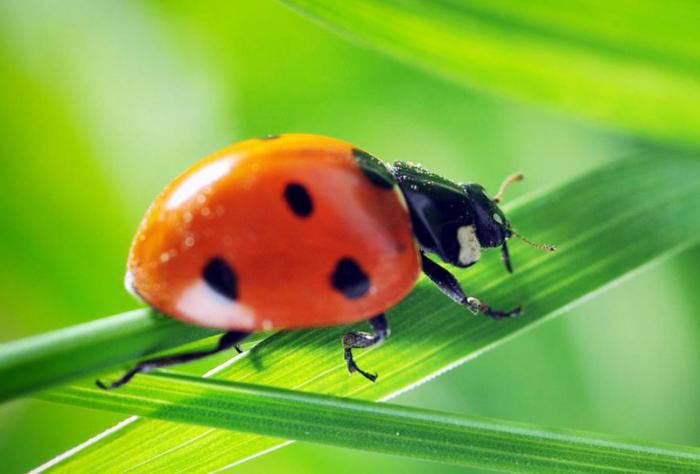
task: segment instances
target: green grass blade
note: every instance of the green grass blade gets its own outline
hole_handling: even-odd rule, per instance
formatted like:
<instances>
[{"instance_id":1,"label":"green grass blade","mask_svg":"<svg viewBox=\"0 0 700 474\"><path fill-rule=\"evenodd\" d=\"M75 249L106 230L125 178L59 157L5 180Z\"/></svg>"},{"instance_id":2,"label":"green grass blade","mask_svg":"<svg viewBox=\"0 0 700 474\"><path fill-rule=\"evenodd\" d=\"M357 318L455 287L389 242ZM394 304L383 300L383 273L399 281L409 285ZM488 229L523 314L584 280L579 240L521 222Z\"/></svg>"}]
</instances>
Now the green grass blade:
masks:
<instances>
[{"instance_id":1,"label":"green grass blade","mask_svg":"<svg viewBox=\"0 0 700 474\"><path fill-rule=\"evenodd\" d=\"M538 0L524 4L516 0L487 1L423 0L283 0L286 4L373 47L418 65L432 73L440 73L459 82L499 94L551 106L625 130L697 144L700 140L700 44L697 40L697 26L700 22L700 7L694 2L623 1L619 2Z\"/></svg>"},{"instance_id":2,"label":"green grass blade","mask_svg":"<svg viewBox=\"0 0 700 474\"><path fill-rule=\"evenodd\" d=\"M212 330L187 325L159 314L149 309L141 309L5 344L0 344L0 386L0 402L60 383L153 353L177 346L216 333Z\"/></svg>"},{"instance_id":3,"label":"green grass blade","mask_svg":"<svg viewBox=\"0 0 700 474\"><path fill-rule=\"evenodd\" d=\"M700 449L627 440L603 435L551 429L478 417L469 417L419 409L247 384L207 380L181 375L163 373L140 377L123 389L104 393L93 387L70 387L50 393L51 400L165 420L376 452L417 458L425 460L512 472L698 472L700 468Z\"/></svg>"},{"instance_id":4,"label":"green grass blade","mask_svg":"<svg viewBox=\"0 0 700 474\"><path fill-rule=\"evenodd\" d=\"M371 400L386 400L495 346L611 286L630 273L698 242L700 231L700 163L695 156L679 156L669 152L657 151L606 165L567 184L507 207L514 227L534 240L558 244L557 253L545 254L515 242L510 246L516 274L509 276L503 268L497 251L487 252L475 268L454 272L467 290L495 306L507 307L524 302L525 314L518 319L499 321L476 317L445 299L434 287L422 279L410 296L388 315L393 334L382 346L358 353L357 362L364 368L380 372L379 380L373 384L357 376L347 376L341 355L340 338L346 327L276 333L220 370L217 377L250 383ZM143 472L183 470L190 472L209 472L239 463L284 443L279 439L152 420L132 420L126 425L94 440L57 462L55 468L66 472L134 469Z\"/></svg>"}]
</instances>

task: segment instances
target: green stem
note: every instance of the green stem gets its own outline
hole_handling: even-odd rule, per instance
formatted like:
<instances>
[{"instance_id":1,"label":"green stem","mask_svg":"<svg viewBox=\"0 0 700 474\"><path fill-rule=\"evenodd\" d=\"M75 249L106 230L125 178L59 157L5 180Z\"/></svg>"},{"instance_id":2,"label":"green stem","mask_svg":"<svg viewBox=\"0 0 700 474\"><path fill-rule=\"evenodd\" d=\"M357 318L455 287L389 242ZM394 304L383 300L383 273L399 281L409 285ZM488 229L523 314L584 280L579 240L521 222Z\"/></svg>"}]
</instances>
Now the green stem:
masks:
<instances>
[{"instance_id":1,"label":"green stem","mask_svg":"<svg viewBox=\"0 0 700 474\"><path fill-rule=\"evenodd\" d=\"M142 309L108 317L48 333L0 345L0 402L38 390L50 387L89 373L93 373L150 354L178 346L217 333L213 330L187 325L148 309Z\"/></svg>"},{"instance_id":2,"label":"green stem","mask_svg":"<svg viewBox=\"0 0 700 474\"><path fill-rule=\"evenodd\" d=\"M45 399L171 421L264 435L474 467L514 472L697 472L700 468L700 449L630 440L604 435L546 428L526 424L439 412L255 385L204 379L170 373L139 376L122 389L102 392L92 387L72 386L48 393Z\"/></svg>"}]
</instances>

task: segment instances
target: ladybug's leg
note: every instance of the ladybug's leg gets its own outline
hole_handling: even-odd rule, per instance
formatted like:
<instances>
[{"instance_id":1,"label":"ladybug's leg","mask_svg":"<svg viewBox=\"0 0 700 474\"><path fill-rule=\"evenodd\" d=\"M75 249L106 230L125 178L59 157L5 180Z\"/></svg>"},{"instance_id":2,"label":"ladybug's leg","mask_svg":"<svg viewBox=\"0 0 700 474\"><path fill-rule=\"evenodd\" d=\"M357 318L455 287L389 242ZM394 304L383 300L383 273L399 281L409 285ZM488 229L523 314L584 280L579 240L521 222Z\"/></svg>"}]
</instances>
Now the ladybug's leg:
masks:
<instances>
[{"instance_id":1,"label":"ladybug's leg","mask_svg":"<svg viewBox=\"0 0 700 474\"><path fill-rule=\"evenodd\" d=\"M522 307L519 306L509 311L500 311L492 309L486 304L480 301L476 298L467 296L456 279L450 272L427 257L421 251L422 267L422 271L441 291L455 302L468 308L475 314L482 313L495 319L500 319L506 317L516 316L521 313Z\"/></svg>"},{"instance_id":2,"label":"ladybug's leg","mask_svg":"<svg viewBox=\"0 0 700 474\"><path fill-rule=\"evenodd\" d=\"M357 331L349 332L344 335L342 340L344 351L344 357L347 364L348 371L352 373L356 371L371 381L375 381L378 374L371 374L362 370L355 364L352 353L352 348L367 348L379 344L388 336L390 332L385 315L383 313L369 319L369 323L373 330L373 334Z\"/></svg>"},{"instance_id":3,"label":"ladybug's leg","mask_svg":"<svg viewBox=\"0 0 700 474\"><path fill-rule=\"evenodd\" d=\"M192 361L209 356L233 347L240 352L238 345L251 333L245 332L230 331L222 335L215 348L209 350L178 354L142 361L127 372L118 380L107 385L97 379L96 384L99 388L106 389L111 389L119 387L129 382L134 375L150 371L157 368L161 368Z\"/></svg>"}]
</instances>

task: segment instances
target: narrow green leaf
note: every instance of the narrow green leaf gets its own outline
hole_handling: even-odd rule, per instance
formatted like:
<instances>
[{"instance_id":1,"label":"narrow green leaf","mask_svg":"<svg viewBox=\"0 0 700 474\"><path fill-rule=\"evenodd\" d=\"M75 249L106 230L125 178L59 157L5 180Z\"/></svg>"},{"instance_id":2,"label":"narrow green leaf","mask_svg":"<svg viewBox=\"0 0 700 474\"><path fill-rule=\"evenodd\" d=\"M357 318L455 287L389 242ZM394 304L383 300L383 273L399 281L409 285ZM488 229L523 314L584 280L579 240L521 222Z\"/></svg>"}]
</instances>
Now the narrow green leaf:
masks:
<instances>
[{"instance_id":1,"label":"narrow green leaf","mask_svg":"<svg viewBox=\"0 0 700 474\"><path fill-rule=\"evenodd\" d=\"M523 3L516 0L435 0L431 1L413 0L283 0L296 9L371 46L473 87L554 107L626 130L698 144L700 140L700 43L697 39L697 26L700 22L700 6L694 2L673 1L660 3L652 0L609 2L590 0L567 2L540 0Z\"/></svg>"},{"instance_id":2,"label":"narrow green leaf","mask_svg":"<svg viewBox=\"0 0 700 474\"><path fill-rule=\"evenodd\" d=\"M544 254L514 241L510 247L516 273L510 277L503 268L497 251L485 253L480 263L471 269L455 272L467 291L500 308L523 302L526 311L521 318L497 321L475 316L448 300L423 279L412 294L388 315L393 334L382 346L358 353L358 364L369 370L375 370L381 375L375 384L346 373L339 340L346 327L276 333L219 370L217 377L258 384L371 400L386 400L499 344L552 316L560 314L620 280L624 275L698 242L700 234L700 161L673 153L654 151L645 155L615 162L564 185L512 205L507 210L514 227L533 240L558 244L555 254ZM133 420L90 441L77 450L56 460L55 467L66 472L115 470L211 472L244 461L283 444L279 439L152 420Z\"/></svg>"},{"instance_id":3,"label":"narrow green leaf","mask_svg":"<svg viewBox=\"0 0 700 474\"><path fill-rule=\"evenodd\" d=\"M322 444L417 458L425 460L512 472L683 472L698 472L700 468L700 448L667 445L629 440L603 435L545 428L524 424L419 409L247 384L206 380L187 376L163 373L140 377L122 390L101 393L94 387L70 387L51 393L51 400L171 421L298 440Z\"/></svg>"},{"instance_id":4,"label":"narrow green leaf","mask_svg":"<svg viewBox=\"0 0 700 474\"><path fill-rule=\"evenodd\" d=\"M141 309L5 344L0 344L0 386L0 402L60 383L156 352L181 345L213 334L217 331L184 324L148 309Z\"/></svg>"}]
</instances>

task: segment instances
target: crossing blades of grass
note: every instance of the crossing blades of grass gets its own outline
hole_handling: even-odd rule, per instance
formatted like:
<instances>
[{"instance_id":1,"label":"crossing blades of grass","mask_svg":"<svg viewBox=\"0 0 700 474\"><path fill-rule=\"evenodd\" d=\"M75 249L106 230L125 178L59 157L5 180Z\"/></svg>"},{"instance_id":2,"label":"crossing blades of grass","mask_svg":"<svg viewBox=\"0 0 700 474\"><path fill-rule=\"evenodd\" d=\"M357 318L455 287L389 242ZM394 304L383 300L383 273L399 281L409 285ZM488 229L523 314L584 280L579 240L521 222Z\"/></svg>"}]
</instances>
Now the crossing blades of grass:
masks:
<instances>
[{"instance_id":1,"label":"crossing blades of grass","mask_svg":"<svg viewBox=\"0 0 700 474\"><path fill-rule=\"evenodd\" d=\"M327 25L380 50L465 84L503 95L551 106L625 130L697 144L700 140L700 44L697 40L697 26L700 22L700 8L697 3L680 1L660 2L653 0L603 2L592 0L569 2L538 0L525 3L515 0L431 0L283 0L287 4Z\"/></svg>"},{"instance_id":2,"label":"crossing blades of grass","mask_svg":"<svg viewBox=\"0 0 700 474\"><path fill-rule=\"evenodd\" d=\"M165 420L228 430L254 433L440 462L511 472L697 472L700 468L700 449L626 440L603 435L549 429L517 423L456 415L398 406L269 387L203 379L173 374L157 374L140 377L124 389L104 393L93 387L70 387L50 394L52 400Z\"/></svg>"},{"instance_id":3,"label":"crossing blades of grass","mask_svg":"<svg viewBox=\"0 0 700 474\"><path fill-rule=\"evenodd\" d=\"M148 309L141 309L21 340L0 345L0 402L47 387L136 358L183 344L215 333L215 331L186 325Z\"/></svg>"},{"instance_id":4,"label":"crossing blades of grass","mask_svg":"<svg viewBox=\"0 0 700 474\"><path fill-rule=\"evenodd\" d=\"M516 271L511 277L504 270L497 251L486 252L477 266L455 273L466 290L495 306L507 308L522 302L526 310L521 318L498 321L477 317L443 297L433 286L421 279L413 293L388 315L393 334L382 346L358 353L358 364L381 375L375 384L346 373L340 349L340 335L348 329L343 327L276 333L218 371L217 377L262 385L372 400L387 400L495 346L619 282L621 278L668 255L697 243L700 232L700 162L694 157L658 150L603 166L564 185L506 207L514 227L533 240L558 244L555 254L541 253L514 240L510 247ZM117 470L210 472L238 463L284 444L280 439L155 420L133 420L93 440L51 465L64 472ZM95 393L95 397L110 395Z\"/></svg>"}]
</instances>

